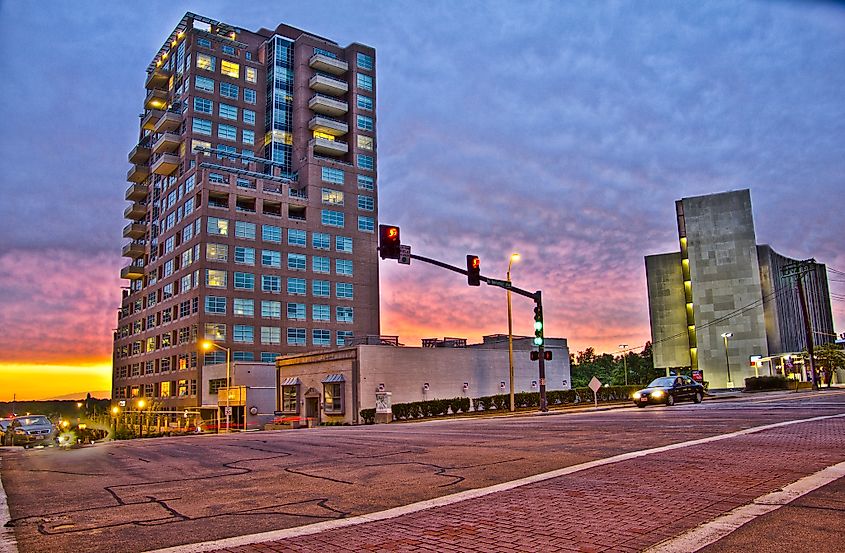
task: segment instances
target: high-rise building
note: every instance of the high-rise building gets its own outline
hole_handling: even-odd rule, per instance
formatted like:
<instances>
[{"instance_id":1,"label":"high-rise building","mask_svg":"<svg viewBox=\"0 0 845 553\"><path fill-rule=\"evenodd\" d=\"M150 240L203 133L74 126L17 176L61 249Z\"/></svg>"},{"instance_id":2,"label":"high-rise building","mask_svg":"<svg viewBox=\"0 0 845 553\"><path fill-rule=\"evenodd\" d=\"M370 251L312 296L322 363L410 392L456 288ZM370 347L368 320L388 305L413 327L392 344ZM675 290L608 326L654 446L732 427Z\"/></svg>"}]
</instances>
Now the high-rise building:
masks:
<instances>
[{"instance_id":1,"label":"high-rise building","mask_svg":"<svg viewBox=\"0 0 845 553\"><path fill-rule=\"evenodd\" d=\"M703 371L703 377L714 388L743 386L745 377L758 375L789 374L802 362L800 354L808 346L794 271L784 270L801 262L777 254L767 245L757 245L749 190L678 199L676 208L680 252L654 255L645 258L655 368ZM810 262L800 264L814 344L833 342L833 321L825 265Z\"/></svg>"},{"instance_id":2,"label":"high-rise building","mask_svg":"<svg viewBox=\"0 0 845 553\"><path fill-rule=\"evenodd\" d=\"M200 406L203 365L225 362L228 349L232 361L273 361L278 354L342 346L356 336L379 334L377 240L376 72L374 48L355 43L342 47L332 41L286 25L251 31L187 12L146 68L144 104L139 123L138 142L129 154L127 199L124 254L131 261L120 273L130 284L124 291L114 339L113 398L149 397L160 406L177 409ZM217 344L208 351L200 349L203 339Z\"/></svg>"}]
</instances>

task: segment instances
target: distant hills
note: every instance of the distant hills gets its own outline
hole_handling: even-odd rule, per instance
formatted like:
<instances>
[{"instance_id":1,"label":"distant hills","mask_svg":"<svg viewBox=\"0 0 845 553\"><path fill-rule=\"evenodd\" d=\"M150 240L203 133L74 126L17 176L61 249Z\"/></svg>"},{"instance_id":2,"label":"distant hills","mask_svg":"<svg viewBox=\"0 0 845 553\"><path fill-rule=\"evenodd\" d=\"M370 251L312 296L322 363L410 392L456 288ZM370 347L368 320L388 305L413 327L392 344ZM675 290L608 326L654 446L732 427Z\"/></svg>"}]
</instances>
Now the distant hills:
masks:
<instances>
[{"instance_id":1,"label":"distant hills","mask_svg":"<svg viewBox=\"0 0 845 553\"><path fill-rule=\"evenodd\" d=\"M80 392L45 398L41 399L37 401L71 400L84 400L89 392L92 398L97 399L111 399L111 390L102 390L100 391Z\"/></svg>"}]
</instances>

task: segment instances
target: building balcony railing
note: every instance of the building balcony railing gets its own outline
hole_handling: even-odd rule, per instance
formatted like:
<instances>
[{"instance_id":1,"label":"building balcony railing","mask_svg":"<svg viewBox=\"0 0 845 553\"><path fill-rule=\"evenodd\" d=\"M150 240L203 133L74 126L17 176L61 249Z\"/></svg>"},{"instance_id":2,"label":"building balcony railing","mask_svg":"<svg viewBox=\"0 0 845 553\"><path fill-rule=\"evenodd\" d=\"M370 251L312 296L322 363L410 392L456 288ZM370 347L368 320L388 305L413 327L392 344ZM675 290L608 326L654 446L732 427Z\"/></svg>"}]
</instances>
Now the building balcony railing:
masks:
<instances>
[{"instance_id":1,"label":"building balcony railing","mask_svg":"<svg viewBox=\"0 0 845 553\"><path fill-rule=\"evenodd\" d=\"M348 133L348 125L345 121L318 114L313 117L309 122L309 130L317 131L334 136L342 136Z\"/></svg>"},{"instance_id":2,"label":"building balcony railing","mask_svg":"<svg viewBox=\"0 0 845 553\"><path fill-rule=\"evenodd\" d=\"M121 269L120 278L127 279L136 280L144 277L144 267L133 263Z\"/></svg>"},{"instance_id":3,"label":"building balcony railing","mask_svg":"<svg viewBox=\"0 0 845 553\"><path fill-rule=\"evenodd\" d=\"M167 104L167 91L159 89L151 89L147 94L144 105L145 109L163 109Z\"/></svg>"},{"instance_id":4,"label":"building balcony railing","mask_svg":"<svg viewBox=\"0 0 845 553\"><path fill-rule=\"evenodd\" d=\"M333 156L341 156L348 153L348 144L344 142L330 140L323 138L314 138L308 143L312 146L314 153Z\"/></svg>"},{"instance_id":5,"label":"building balcony railing","mask_svg":"<svg viewBox=\"0 0 845 553\"><path fill-rule=\"evenodd\" d=\"M130 163L137 164L146 163L149 159L151 152L149 141L145 138L131 150L128 156L128 160Z\"/></svg>"},{"instance_id":6,"label":"building balcony railing","mask_svg":"<svg viewBox=\"0 0 845 553\"><path fill-rule=\"evenodd\" d=\"M145 87L148 89L166 89L169 82L170 72L161 68L157 68L148 73L145 83Z\"/></svg>"},{"instance_id":7,"label":"building balcony railing","mask_svg":"<svg viewBox=\"0 0 845 553\"><path fill-rule=\"evenodd\" d=\"M149 166L145 165L140 165L136 164L131 167L127 174L127 181L138 183L142 183L148 178L150 174L150 170Z\"/></svg>"},{"instance_id":8,"label":"building balcony railing","mask_svg":"<svg viewBox=\"0 0 845 553\"><path fill-rule=\"evenodd\" d=\"M129 243L124 245L122 249L122 257L128 257L134 259L139 259L143 257L145 253L146 247L146 243L138 241L133 241Z\"/></svg>"},{"instance_id":9,"label":"building balcony railing","mask_svg":"<svg viewBox=\"0 0 845 553\"><path fill-rule=\"evenodd\" d=\"M181 142L181 138L178 134L170 132L163 132L154 143L152 149L153 154L171 153L178 149Z\"/></svg>"},{"instance_id":10,"label":"building balcony railing","mask_svg":"<svg viewBox=\"0 0 845 553\"><path fill-rule=\"evenodd\" d=\"M124 218L125 218L137 221L144 219L147 213L147 205L136 202L126 208L124 212Z\"/></svg>"},{"instance_id":11,"label":"building balcony railing","mask_svg":"<svg viewBox=\"0 0 845 553\"><path fill-rule=\"evenodd\" d=\"M350 167L354 167L354 165L347 161L326 156L319 155L315 153L313 156L314 159L319 161L339 164L344 165Z\"/></svg>"},{"instance_id":12,"label":"building balcony railing","mask_svg":"<svg viewBox=\"0 0 845 553\"><path fill-rule=\"evenodd\" d=\"M154 126L154 132L159 133L178 130L182 121L182 116L180 113L170 110L166 110Z\"/></svg>"},{"instance_id":13,"label":"building balcony railing","mask_svg":"<svg viewBox=\"0 0 845 553\"><path fill-rule=\"evenodd\" d=\"M143 116L141 124L143 129L153 131L159 119L163 116L164 112L163 110L156 109L152 109L146 111Z\"/></svg>"},{"instance_id":14,"label":"building balcony railing","mask_svg":"<svg viewBox=\"0 0 845 553\"><path fill-rule=\"evenodd\" d=\"M128 238L136 239L145 237L147 226L142 223L134 223L127 224L123 229L123 237Z\"/></svg>"},{"instance_id":15,"label":"building balcony railing","mask_svg":"<svg viewBox=\"0 0 845 553\"><path fill-rule=\"evenodd\" d=\"M125 199L131 201L135 201L142 200L146 198L148 194L148 187L143 184L132 184L125 190Z\"/></svg>"},{"instance_id":16,"label":"building balcony railing","mask_svg":"<svg viewBox=\"0 0 845 553\"><path fill-rule=\"evenodd\" d=\"M312 56L309 61L309 66L317 70L338 75L344 75L348 70L348 63L342 60L330 57L324 54L317 53Z\"/></svg>"},{"instance_id":17,"label":"building balcony railing","mask_svg":"<svg viewBox=\"0 0 845 553\"><path fill-rule=\"evenodd\" d=\"M169 176L179 167L179 157L180 156L168 153L164 153L154 158L151 169L153 173L164 176Z\"/></svg>"},{"instance_id":18,"label":"building balcony railing","mask_svg":"<svg viewBox=\"0 0 845 553\"><path fill-rule=\"evenodd\" d=\"M309 81L309 87L313 90L323 93L335 96L340 96L344 94L348 91L348 83L324 74L316 74Z\"/></svg>"},{"instance_id":19,"label":"building balcony railing","mask_svg":"<svg viewBox=\"0 0 845 553\"><path fill-rule=\"evenodd\" d=\"M342 116L348 112L348 105L345 101L329 96L321 94L315 94L309 101L309 107L313 112L335 117Z\"/></svg>"}]
</instances>

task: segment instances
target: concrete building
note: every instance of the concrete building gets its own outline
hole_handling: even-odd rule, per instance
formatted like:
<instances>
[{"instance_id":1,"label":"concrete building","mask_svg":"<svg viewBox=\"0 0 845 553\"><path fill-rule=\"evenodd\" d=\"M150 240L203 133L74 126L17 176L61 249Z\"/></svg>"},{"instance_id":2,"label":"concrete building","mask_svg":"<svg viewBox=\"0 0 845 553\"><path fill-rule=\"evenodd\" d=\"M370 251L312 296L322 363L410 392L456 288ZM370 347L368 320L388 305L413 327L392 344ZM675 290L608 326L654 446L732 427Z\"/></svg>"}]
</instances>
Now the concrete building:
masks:
<instances>
[{"instance_id":1,"label":"concrete building","mask_svg":"<svg viewBox=\"0 0 845 553\"><path fill-rule=\"evenodd\" d=\"M776 253L768 245L757 245L749 190L678 199L676 206L680 252L647 256L645 260L655 368L701 371L714 389L742 385L746 376L789 372L798 361L797 355L807 347L795 278L786 276L783 269L796 261ZM826 343L833 339L833 323L825 265L811 262L807 267L812 270L803 278L814 335L814 343Z\"/></svg>"},{"instance_id":2,"label":"concrete building","mask_svg":"<svg viewBox=\"0 0 845 553\"><path fill-rule=\"evenodd\" d=\"M230 365L231 386L227 388L226 364L205 365L203 372L203 379L200 385L201 403L200 410L206 421L213 421L218 417L225 421L225 407L227 403L231 409L230 421L233 428L260 429L274 418L274 414L278 392L277 372L274 363L262 363L236 362Z\"/></svg>"},{"instance_id":3,"label":"concrete building","mask_svg":"<svg viewBox=\"0 0 845 553\"><path fill-rule=\"evenodd\" d=\"M360 410L376 408L376 392L391 392L393 404L460 397L477 397L509 393L509 370L507 336L496 335L484 338L484 343L467 345L465 339L425 340L430 347L401 347L396 340L393 345L363 344L331 351L285 355L277 360L280 388L279 409L284 415L313 418L321 422L360 423ZM514 380L516 392L538 392L538 362L529 360L533 337L514 337ZM545 338L546 351L551 351L554 359L546 362L546 390L570 389L569 352L565 338Z\"/></svg>"},{"instance_id":4,"label":"concrete building","mask_svg":"<svg viewBox=\"0 0 845 553\"><path fill-rule=\"evenodd\" d=\"M129 162L124 254L130 261L120 274L128 280L119 311L113 351L113 398L150 397L171 410L201 406L205 366L225 362L228 349L234 362L273 362L279 354L341 346L352 336L379 334L377 240L376 74L374 49L355 43L342 47L331 40L285 25L252 31L187 12L146 68L137 143L128 155ZM219 346L202 352L197 345L206 338Z\"/></svg>"}]
</instances>

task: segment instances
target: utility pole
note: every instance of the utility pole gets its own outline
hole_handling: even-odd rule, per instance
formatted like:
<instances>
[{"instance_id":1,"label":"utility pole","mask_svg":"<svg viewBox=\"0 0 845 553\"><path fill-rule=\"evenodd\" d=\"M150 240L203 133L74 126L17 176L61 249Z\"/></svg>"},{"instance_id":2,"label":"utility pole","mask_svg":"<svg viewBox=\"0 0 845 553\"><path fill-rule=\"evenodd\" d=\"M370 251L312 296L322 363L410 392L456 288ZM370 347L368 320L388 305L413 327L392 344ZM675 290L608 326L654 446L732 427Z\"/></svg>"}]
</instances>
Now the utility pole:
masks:
<instances>
[{"instance_id":1,"label":"utility pole","mask_svg":"<svg viewBox=\"0 0 845 553\"><path fill-rule=\"evenodd\" d=\"M815 368L813 335L808 307L803 284L803 276L815 270L815 259L811 259L790 263L783 268L783 276L788 277L795 276L797 281L797 287L804 325L805 337L809 359L809 366L812 377L812 390L819 390L818 381L818 376Z\"/></svg>"}]
</instances>

